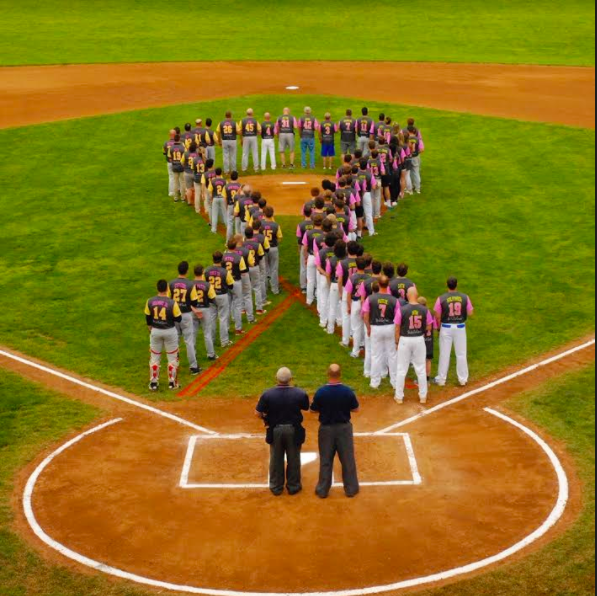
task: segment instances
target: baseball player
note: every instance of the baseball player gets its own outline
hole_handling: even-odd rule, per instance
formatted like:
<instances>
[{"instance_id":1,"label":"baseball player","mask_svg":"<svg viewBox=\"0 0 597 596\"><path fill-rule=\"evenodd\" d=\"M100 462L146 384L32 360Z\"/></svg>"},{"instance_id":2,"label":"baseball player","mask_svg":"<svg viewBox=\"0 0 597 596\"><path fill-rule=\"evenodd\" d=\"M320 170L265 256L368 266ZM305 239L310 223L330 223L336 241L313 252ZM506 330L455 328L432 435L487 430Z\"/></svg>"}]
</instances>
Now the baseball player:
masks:
<instances>
[{"instance_id":1,"label":"baseball player","mask_svg":"<svg viewBox=\"0 0 597 596\"><path fill-rule=\"evenodd\" d=\"M313 117L311 107L305 107L304 112L304 116L297 122L301 140L301 152L302 168L307 169L307 153L310 153L310 165L311 169L315 169L316 165L315 150L315 136L320 129L320 125L316 118Z\"/></svg>"},{"instance_id":2,"label":"baseball player","mask_svg":"<svg viewBox=\"0 0 597 596\"><path fill-rule=\"evenodd\" d=\"M193 178L193 182L195 198L195 209L197 214L200 214L204 195L204 188L202 184L203 175L205 171L205 162L201 152L198 152L192 161Z\"/></svg>"},{"instance_id":3,"label":"baseball player","mask_svg":"<svg viewBox=\"0 0 597 596\"><path fill-rule=\"evenodd\" d=\"M377 143L383 136L383 132L385 125L386 117L384 113L381 113L379 116L378 122L374 124L372 131L371 139Z\"/></svg>"},{"instance_id":4,"label":"baseball player","mask_svg":"<svg viewBox=\"0 0 597 596\"><path fill-rule=\"evenodd\" d=\"M330 113L325 113L325 119L320 126L320 139L322 151L323 165L323 170L333 170L336 153L335 146L335 140L338 129L337 125L332 122Z\"/></svg>"},{"instance_id":5,"label":"baseball player","mask_svg":"<svg viewBox=\"0 0 597 596\"><path fill-rule=\"evenodd\" d=\"M233 113L229 111L225 115L225 119L218 125L215 138L218 144L222 147L223 155L223 170L226 175L237 169L237 142L239 131L237 124L233 119Z\"/></svg>"},{"instance_id":6,"label":"baseball player","mask_svg":"<svg viewBox=\"0 0 597 596\"><path fill-rule=\"evenodd\" d=\"M300 284L301 292L306 295L307 291L307 268L304 256L303 242L307 232L314 229L313 218L312 220L313 211L311 205L306 205L303 210L304 220L298 224L297 229L298 248L300 265Z\"/></svg>"},{"instance_id":7,"label":"baseball player","mask_svg":"<svg viewBox=\"0 0 597 596\"><path fill-rule=\"evenodd\" d=\"M195 332L193 319L195 318L195 311L197 307L197 296L194 283L188 279L189 267L189 263L183 260L178 267L178 272L179 276L168 284L168 297L173 299L178 305L182 314L182 320L176 327L180 338L184 339L188 357L191 375L196 377L201 371L197 362L195 342Z\"/></svg>"},{"instance_id":8,"label":"baseball player","mask_svg":"<svg viewBox=\"0 0 597 596\"><path fill-rule=\"evenodd\" d=\"M191 144L194 140L194 135L192 131L192 126L190 123L186 123L185 126L185 132L182 134L181 138L186 150L188 150Z\"/></svg>"},{"instance_id":9,"label":"baseball player","mask_svg":"<svg viewBox=\"0 0 597 596\"><path fill-rule=\"evenodd\" d=\"M347 258L347 244L342 240L338 240L335 245L333 255L327 260L326 269L327 281L329 285L328 310L327 331L329 335L333 335L338 321L342 322L341 313L341 305L340 276L338 272L342 262Z\"/></svg>"},{"instance_id":10,"label":"baseball player","mask_svg":"<svg viewBox=\"0 0 597 596\"><path fill-rule=\"evenodd\" d=\"M243 185L235 198L235 202L233 212L235 234L240 235L244 237L244 232L247 224L246 217L246 207L253 206L252 190L250 185Z\"/></svg>"},{"instance_id":11,"label":"baseball player","mask_svg":"<svg viewBox=\"0 0 597 596\"><path fill-rule=\"evenodd\" d=\"M372 193L375 188L377 183L372 173L368 168L368 160L363 158L359 164L359 170L356 174L361 194L361 199L366 225L370 236L376 236L375 226L373 214L373 206Z\"/></svg>"},{"instance_id":12,"label":"baseball player","mask_svg":"<svg viewBox=\"0 0 597 596\"><path fill-rule=\"evenodd\" d=\"M153 392L157 392L159 388L159 383L162 354L165 350L168 360L168 368L169 388L173 390L178 388L179 340L175 325L181 322L183 316L177 303L168 297L168 281L160 280L157 285L158 295L148 300L145 309L146 322L150 333L150 382L149 389Z\"/></svg>"},{"instance_id":13,"label":"baseball player","mask_svg":"<svg viewBox=\"0 0 597 596\"><path fill-rule=\"evenodd\" d=\"M391 208L391 196L390 189L392 181L392 154L389 146L385 138L381 137L378 142L378 152L382 167L382 191L383 199L387 206Z\"/></svg>"},{"instance_id":14,"label":"baseball player","mask_svg":"<svg viewBox=\"0 0 597 596\"><path fill-rule=\"evenodd\" d=\"M307 274L307 305L311 306L315 300L316 295L318 288L318 280L316 260L314 250L315 240L322 237L324 233L322 227L324 219L322 214L315 214L313 217L313 229L307 231L303 239L303 253Z\"/></svg>"},{"instance_id":15,"label":"baseball player","mask_svg":"<svg viewBox=\"0 0 597 596\"><path fill-rule=\"evenodd\" d=\"M223 267L223 255L220 251L213 254L213 266L207 269L205 273L206 278L214 289L216 294L215 303L215 309L212 320L213 321L212 330L214 339L216 332L218 318L220 323L220 344L222 348L226 348L231 344L229 335L230 323L230 295L234 287L234 280L231 273L227 269Z\"/></svg>"},{"instance_id":16,"label":"baseball player","mask_svg":"<svg viewBox=\"0 0 597 596\"><path fill-rule=\"evenodd\" d=\"M206 121L206 127L203 136L201 145L205 147L205 154L206 160L213 160L214 164L216 160L216 147L217 141L216 132L212 129L213 123L212 119L208 118Z\"/></svg>"},{"instance_id":17,"label":"baseball player","mask_svg":"<svg viewBox=\"0 0 597 596\"><path fill-rule=\"evenodd\" d=\"M226 199L227 217L226 223L227 225L227 240L229 240L235 232L235 214L237 202L237 197L241 192L242 186L238 181L239 176L237 172L232 172L230 182L227 183L224 191Z\"/></svg>"},{"instance_id":18,"label":"baseball player","mask_svg":"<svg viewBox=\"0 0 597 596\"><path fill-rule=\"evenodd\" d=\"M407 294L410 288L416 287L415 283L407 277L409 269L409 265L402 263L398 265L397 269L398 277L391 279L390 287L393 295L400 300L407 301Z\"/></svg>"},{"instance_id":19,"label":"baseball player","mask_svg":"<svg viewBox=\"0 0 597 596\"><path fill-rule=\"evenodd\" d=\"M253 229L254 235L254 239L259 242L267 256L270 250L269 242L262 231L262 221L259 219L255 219L250 227ZM267 299L267 283L268 279L267 272L267 259L265 258L259 262L260 272L260 278L262 285L262 295L265 301L263 306L268 306L272 304Z\"/></svg>"},{"instance_id":20,"label":"baseball player","mask_svg":"<svg viewBox=\"0 0 597 596\"><path fill-rule=\"evenodd\" d=\"M431 381L431 377L432 363L434 359L435 347L435 333L438 329L437 316L435 312L431 312L433 320L433 325L432 329L428 331L425 337L426 349L426 370L428 383ZM419 297L419 304L428 308L428 300L424 297Z\"/></svg>"},{"instance_id":21,"label":"baseball player","mask_svg":"<svg viewBox=\"0 0 597 596\"><path fill-rule=\"evenodd\" d=\"M290 167L294 170L295 156L295 132L299 126L296 118L292 116L289 108L284 108L283 115L279 117L276 125L275 132L279 138L279 151L282 168L286 169L286 151L290 151Z\"/></svg>"},{"instance_id":22,"label":"baseball player","mask_svg":"<svg viewBox=\"0 0 597 596\"><path fill-rule=\"evenodd\" d=\"M467 357L467 337L466 326L468 318L473 315L474 309L470 297L458 291L458 280L452 276L447 282L448 292L437 299L434 310L437 318L437 323L440 328L440 355L438 375L435 382L440 386L445 386L450 365L452 346L454 346L457 360L457 374L461 386L466 386L469 379L469 371Z\"/></svg>"},{"instance_id":23,"label":"baseball player","mask_svg":"<svg viewBox=\"0 0 597 596\"><path fill-rule=\"evenodd\" d=\"M244 245L244 236L240 235L235 235L233 239L236 243L236 247L235 251L243 258L247 267L241 276L243 300L243 308L242 313L246 314L249 324L255 324L255 311L253 303L252 281L250 273L251 268L257 266L255 257L249 247Z\"/></svg>"},{"instance_id":24,"label":"baseball player","mask_svg":"<svg viewBox=\"0 0 597 596\"><path fill-rule=\"evenodd\" d=\"M235 239L230 239L227 245L228 250L224 253L222 261L223 265L232 276L233 282L231 310L232 318L235 325L235 332L237 336L244 335L242 316L243 302L244 302L242 277L245 272L248 273L248 267L243 257L236 251L237 247L237 243Z\"/></svg>"},{"instance_id":25,"label":"baseball player","mask_svg":"<svg viewBox=\"0 0 597 596\"><path fill-rule=\"evenodd\" d=\"M163 153L166 159L167 165L168 176L169 184L169 197L174 198L174 177L172 167L172 163L169 151L171 147L175 144L176 131L172 129L169 134L169 139L164 143L163 148Z\"/></svg>"},{"instance_id":26,"label":"baseball player","mask_svg":"<svg viewBox=\"0 0 597 596\"><path fill-rule=\"evenodd\" d=\"M350 346L351 332L351 321L347 302L348 296L346 288L349 281L352 276L357 273L357 266L356 261L362 248L356 241L351 241L347 243L347 256L338 263L337 269L338 287L341 306L342 332L342 340L341 345L346 348Z\"/></svg>"},{"instance_id":27,"label":"baseball player","mask_svg":"<svg viewBox=\"0 0 597 596\"><path fill-rule=\"evenodd\" d=\"M341 145L342 161L348 155L354 155L356 149L357 127L357 122L353 117L353 112L349 108L346 112L346 117L338 123L338 130L341 136Z\"/></svg>"},{"instance_id":28,"label":"baseball player","mask_svg":"<svg viewBox=\"0 0 597 596\"><path fill-rule=\"evenodd\" d=\"M263 295L263 284L261 280L261 271L260 264L266 257L266 253L263 246L255 238L255 234L253 228L246 228L243 246L249 251L249 272L252 292L255 296L256 311L256 315L261 316L267 313L265 309L266 296Z\"/></svg>"},{"instance_id":29,"label":"baseball player","mask_svg":"<svg viewBox=\"0 0 597 596\"><path fill-rule=\"evenodd\" d=\"M270 249L267 255L267 272L269 277L272 293L278 296L280 292L279 285L279 246L283 238L283 234L280 225L274 221L274 208L268 205L264 210L264 220L263 218L261 229L269 244Z\"/></svg>"},{"instance_id":30,"label":"baseball player","mask_svg":"<svg viewBox=\"0 0 597 596\"><path fill-rule=\"evenodd\" d=\"M365 301L362 307L362 311L367 334L370 338L371 354L371 388L377 390L381 385L382 379L389 373L392 386L396 387L396 326L399 320L400 307L398 302L389 292L389 280L383 276L371 285L372 293Z\"/></svg>"},{"instance_id":31,"label":"baseball player","mask_svg":"<svg viewBox=\"0 0 597 596\"><path fill-rule=\"evenodd\" d=\"M205 212L209 219L209 224L211 227L213 206L212 196L210 188L212 180L216 177L216 173L214 169L214 161L211 159L207 159L205 163L203 175L201 180L202 192L205 202Z\"/></svg>"},{"instance_id":32,"label":"baseball player","mask_svg":"<svg viewBox=\"0 0 597 596\"><path fill-rule=\"evenodd\" d=\"M398 314L396 322L396 342L398 346L397 359L396 387L395 399L398 404L404 404L404 389L407 374L412 363L418 378L421 405L427 403L428 385L426 361L427 351L425 340L426 335L432 331L433 325L433 317L430 311L419 303L417 289L413 286L408 291L407 296L408 304L398 309Z\"/></svg>"},{"instance_id":33,"label":"baseball player","mask_svg":"<svg viewBox=\"0 0 597 596\"><path fill-rule=\"evenodd\" d=\"M375 131L375 123L369 115L369 111L366 107L362 109L362 117L358 120L357 135L357 147L361 152L361 157L368 158L370 154L369 143L372 135Z\"/></svg>"},{"instance_id":34,"label":"baseball player","mask_svg":"<svg viewBox=\"0 0 597 596\"><path fill-rule=\"evenodd\" d=\"M221 168L215 169L215 176L210 180L208 190L212 201L211 228L212 233L218 234L218 224L221 216L222 221L227 227L227 238L229 239L232 234L232 230L229 225L226 192L227 181L223 178L223 173Z\"/></svg>"},{"instance_id":35,"label":"baseball player","mask_svg":"<svg viewBox=\"0 0 597 596\"><path fill-rule=\"evenodd\" d=\"M361 316L364 316L363 307L365 302L373 293L373 285L381 279L383 266L381 262L377 261L372 261L370 268L370 274L367 280L360 285L359 295L361 299ZM364 374L365 378L371 378L372 370L372 351L371 347L370 334L365 331L365 351Z\"/></svg>"},{"instance_id":36,"label":"baseball player","mask_svg":"<svg viewBox=\"0 0 597 596\"><path fill-rule=\"evenodd\" d=\"M214 344L214 325L216 318L217 309L215 305L216 299L216 293L213 285L206 279L204 267L198 264L194 270L195 275L194 284L197 297L197 313L193 320L194 326L195 345L201 328L203 332L207 356L208 360L213 361L217 360Z\"/></svg>"},{"instance_id":37,"label":"baseball player","mask_svg":"<svg viewBox=\"0 0 597 596\"><path fill-rule=\"evenodd\" d=\"M204 137L206 129L203 125L202 119L196 119L195 123L196 125L192 131L193 139L197 146L199 152L205 160L205 150Z\"/></svg>"},{"instance_id":38,"label":"baseball player","mask_svg":"<svg viewBox=\"0 0 597 596\"><path fill-rule=\"evenodd\" d=\"M337 235L332 233L327 233L323 245L317 250L317 240L315 244L316 251L315 256L315 263L319 274L318 281L318 308L320 316L320 327L327 330L328 322L329 305L330 291L330 281L327 275L327 270L328 260L334 256L335 246L338 239Z\"/></svg>"},{"instance_id":39,"label":"baseball player","mask_svg":"<svg viewBox=\"0 0 597 596\"><path fill-rule=\"evenodd\" d=\"M267 167L268 154L269 156L271 168L274 172L277 166L276 161L275 142L276 126L272 121L270 112L264 115L264 120L261 126L262 149L261 150L261 170L265 171Z\"/></svg>"},{"instance_id":40,"label":"baseball player","mask_svg":"<svg viewBox=\"0 0 597 596\"><path fill-rule=\"evenodd\" d=\"M382 174L383 170L381 161L378 150L374 149L371 153L368 162L368 168L375 180L375 184L372 191L373 213L374 221L379 220L382 214Z\"/></svg>"},{"instance_id":41,"label":"baseball player","mask_svg":"<svg viewBox=\"0 0 597 596\"><path fill-rule=\"evenodd\" d=\"M181 137L177 134L174 138L174 142L170 147L168 151L168 159L172 165L172 169L174 184L174 202L178 202L183 199L185 192L185 181L184 158L186 150L185 146L181 141Z\"/></svg>"},{"instance_id":42,"label":"baseball player","mask_svg":"<svg viewBox=\"0 0 597 596\"><path fill-rule=\"evenodd\" d=\"M238 127L240 134L242 149L242 172L246 172L249 166L249 159L252 155L254 169L257 174L259 171L259 154L258 137L261 133L261 126L258 121L254 118L254 111L248 108L246 118L239 122Z\"/></svg>"},{"instance_id":43,"label":"baseball player","mask_svg":"<svg viewBox=\"0 0 597 596\"><path fill-rule=\"evenodd\" d=\"M347 311L350 318L353 341L353 349L351 355L355 359L360 357L361 348L365 343L365 331L364 322L361 313L362 308L361 291L361 286L370 279L370 275L364 271L367 266L367 262L365 258L361 256L356 259L356 273L351 276L346 285L346 289L345 293L346 297Z\"/></svg>"},{"instance_id":44,"label":"baseball player","mask_svg":"<svg viewBox=\"0 0 597 596\"><path fill-rule=\"evenodd\" d=\"M195 202L194 190L195 178L194 164L197 157L198 157L197 146L194 140L192 140L189 145L184 157L185 187L185 198L189 206L194 206Z\"/></svg>"},{"instance_id":45,"label":"baseball player","mask_svg":"<svg viewBox=\"0 0 597 596\"><path fill-rule=\"evenodd\" d=\"M417 136L409 136L409 143L411 162L410 177L411 175L411 182L413 189L416 194L421 194L421 155L425 149L423 140L419 140Z\"/></svg>"}]
</instances>

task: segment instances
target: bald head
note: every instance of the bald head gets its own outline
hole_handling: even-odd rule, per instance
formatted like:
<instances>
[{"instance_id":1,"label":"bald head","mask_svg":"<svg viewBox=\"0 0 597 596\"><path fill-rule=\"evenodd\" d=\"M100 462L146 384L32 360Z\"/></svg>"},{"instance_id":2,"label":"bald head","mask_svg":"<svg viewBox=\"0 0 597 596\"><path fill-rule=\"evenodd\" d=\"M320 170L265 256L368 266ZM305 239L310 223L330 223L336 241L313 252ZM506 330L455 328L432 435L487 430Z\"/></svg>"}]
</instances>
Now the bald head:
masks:
<instances>
[{"instance_id":1,"label":"bald head","mask_svg":"<svg viewBox=\"0 0 597 596\"><path fill-rule=\"evenodd\" d=\"M267 121L271 120L271 114L268 112L266 112L264 116L265 120Z\"/></svg>"},{"instance_id":2,"label":"bald head","mask_svg":"<svg viewBox=\"0 0 597 596\"><path fill-rule=\"evenodd\" d=\"M293 377L291 372L289 368L283 367L278 372L276 376L277 381L280 385L284 386L288 386L291 382Z\"/></svg>"},{"instance_id":3,"label":"bald head","mask_svg":"<svg viewBox=\"0 0 597 596\"><path fill-rule=\"evenodd\" d=\"M255 114L254 113L253 109L250 108L246 110L248 111L246 112L247 116L251 117Z\"/></svg>"},{"instance_id":4,"label":"bald head","mask_svg":"<svg viewBox=\"0 0 597 596\"><path fill-rule=\"evenodd\" d=\"M414 287L410 287L407 293L407 299L409 303L414 304L418 304L419 296L419 294L417 288L413 286Z\"/></svg>"},{"instance_id":5,"label":"bald head","mask_svg":"<svg viewBox=\"0 0 597 596\"><path fill-rule=\"evenodd\" d=\"M330 381L339 381L342 377L342 370L340 365L336 364L333 364L329 367L328 372L328 377Z\"/></svg>"},{"instance_id":6,"label":"bald head","mask_svg":"<svg viewBox=\"0 0 597 596\"><path fill-rule=\"evenodd\" d=\"M313 110L309 107L305 107L304 111L305 115L311 115L312 111Z\"/></svg>"},{"instance_id":7,"label":"bald head","mask_svg":"<svg viewBox=\"0 0 597 596\"><path fill-rule=\"evenodd\" d=\"M288 115L290 115L290 108L286 108L288 107L284 108L283 113L283 114L287 116Z\"/></svg>"},{"instance_id":8,"label":"bald head","mask_svg":"<svg viewBox=\"0 0 597 596\"><path fill-rule=\"evenodd\" d=\"M325 114L325 120L331 120L331 112L330 114L329 112Z\"/></svg>"},{"instance_id":9,"label":"bald head","mask_svg":"<svg viewBox=\"0 0 597 596\"><path fill-rule=\"evenodd\" d=\"M169 131L170 138L174 138L177 134L176 130L173 129Z\"/></svg>"}]
</instances>

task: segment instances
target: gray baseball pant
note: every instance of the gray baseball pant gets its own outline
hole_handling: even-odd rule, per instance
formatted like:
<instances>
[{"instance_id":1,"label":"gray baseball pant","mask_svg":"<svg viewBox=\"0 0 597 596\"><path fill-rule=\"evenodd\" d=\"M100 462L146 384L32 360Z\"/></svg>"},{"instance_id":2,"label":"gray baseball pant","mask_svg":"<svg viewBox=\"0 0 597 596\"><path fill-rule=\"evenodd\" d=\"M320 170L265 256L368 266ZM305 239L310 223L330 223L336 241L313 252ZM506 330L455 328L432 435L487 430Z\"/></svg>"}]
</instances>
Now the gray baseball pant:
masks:
<instances>
[{"instance_id":1,"label":"gray baseball pant","mask_svg":"<svg viewBox=\"0 0 597 596\"><path fill-rule=\"evenodd\" d=\"M221 197L215 197L212 202L211 222L212 226L212 231L215 235L218 230L218 225L220 217L221 217L223 223L227 225L227 217L228 219L227 211L226 202L225 198Z\"/></svg>"},{"instance_id":2,"label":"gray baseball pant","mask_svg":"<svg viewBox=\"0 0 597 596\"><path fill-rule=\"evenodd\" d=\"M307 267L302 250L300 252L300 286L301 290L307 290Z\"/></svg>"},{"instance_id":3,"label":"gray baseball pant","mask_svg":"<svg viewBox=\"0 0 597 596\"><path fill-rule=\"evenodd\" d=\"M168 170L169 186L169 195L170 197L174 197L174 175L171 162L167 164L167 166Z\"/></svg>"},{"instance_id":4,"label":"gray baseball pant","mask_svg":"<svg viewBox=\"0 0 597 596\"><path fill-rule=\"evenodd\" d=\"M267 256L267 268L268 274L270 278L270 283L272 291L274 295L278 295L280 293L279 284L279 247L271 247L269 252Z\"/></svg>"},{"instance_id":5,"label":"gray baseball pant","mask_svg":"<svg viewBox=\"0 0 597 596\"><path fill-rule=\"evenodd\" d=\"M367 157L370 155L369 144L370 140L369 137L358 137L357 144L358 149L362 151L363 155L363 157Z\"/></svg>"},{"instance_id":6,"label":"gray baseball pant","mask_svg":"<svg viewBox=\"0 0 597 596\"><path fill-rule=\"evenodd\" d=\"M206 154L206 159L216 161L216 147L214 146L209 146L205 148Z\"/></svg>"},{"instance_id":7,"label":"gray baseball pant","mask_svg":"<svg viewBox=\"0 0 597 596\"><path fill-rule=\"evenodd\" d=\"M224 173L228 174L236 170L237 166L237 141L222 141L223 157L223 169Z\"/></svg>"},{"instance_id":8,"label":"gray baseball pant","mask_svg":"<svg viewBox=\"0 0 597 596\"><path fill-rule=\"evenodd\" d=\"M256 309L259 311L263 311L265 307L265 299L263 295L263 286L261 280L261 271L259 266L253 267L249 269L252 290L255 295L255 299Z\"/></svg>"},{"instance_id":9,"label":"gray baseball pant","mask_svg":"<svg viewBox=\"0 0 597 596\"><path fill-rule=\"evenodd\" d=\"M163 330L154 328L151 332L150 341L150 349L151 353L150 362L150 380L158 384L163 351L167 353L169 381L175 382L178 376L179 356L179 338L177 330L174 328Z\"/></svg>"},{"instance_id":10,"label":"gray baseball pant","mask_svg":"<svg viewBox=\"0 0 597 596\"><path fill-rule=\"evenodd\" d=\"M195 343L198 337L200 328L203 332L207 356L211 357L215 356L214 337L214 331L213 326L217 315L217 311L216 307L208 307L210 308L200 309L203 316L201 319L194 317L194 322Z\"/></svg>"},{"instance_id":11,"label":"gray baseball pant","mask_svg":"<svg viewBox=\"0 0 597 596\"><path fill-rule=\"evenodd\" d=\"M242 282L243 302L248 321L251 323L255 321L254 308L252 294L252 284L250 274L249 272L243 274L241 278Z\"/></svg>"},{"instance_id":12,"label":"gray baseball pant","mask_svg":"<svg viewBox=\"0 0 597 596\"><path fill-rule=\"evenodd\" d=\"M234 223L235 218L234 213L234 206L227 205L227 210L226 226L227 230L227 242L233 237L235 224Z\"/></svg>"},{"instance_id":13,"label":"gray baseball pant","mask_svg":"<svg viewBox=\"0 0 597 596\"><path fill-rule=\"evenodd\" d=\"M195 343L195 335L193 319L196 318L192 312L190 313L182 313L182 322L175 325L180 338L184 339L190 368L197 368L197 361Z\"/></svg>"},{"instance_id":14,"label":"gray baseball pant","mask_svg":"<svg viewBox=\"0 0 597 596\"><path fill-rule=\"evenodd\" d=\"M215 308L213 308L211 313L212 317L212 326L211 324L212 337L215 343L215 339L217 328L217 320L219 317L220 327L220 345L225 348L230 342L229 332L230 326L230 297L228 293L223 295L217 295L215 301Z\"/></svg>"},{"instance_id":15,"label":"gray baseball pant","mask_svg":"<svg viewBox=\"0 0 597 596\"><path fill-rule=\"evenodd\" d=\"M243 139L242 166L242 171L246 172L249 166L249 159L251 155L253 160L253 165L256 172L259 171L259 152L258 141L257 137L247 137Z\"/></svg>"},{"instance_id":16,"label":"gray baseball pant","mask_svg":"<svg viewBox=\"0 0 597 596\"><path fill-rule=\"evenodd\" d=\"M185 192L185 172L173 172L174 182L174 197L175 201L184 198Z\"/></svg>"},{"instance_id":17,"label":"gray baseball pant","mask_svg":"<svg viewBox=\"0 0 597 596\"><path fill-rule=\"evenodd\" d=\"M410 173L411 177L412 185L415 192L421 192L421 157L419 156L412 159L412 165L413 167Z\"/></svg>"},{"instance_id":18,"label":"gray baseball pant","mask_svg":"<svg viewBox=\"0 0 597 596\"><path fill-rule=\"evenodd\" d=\"M264 303L267 302L267 284L268 280L267 269L267 254L266 257L262 259L259 265L261 278L262 292Z\"/></svg>"},{"instance_id":19,"label":"gray baseball pant","mask_svg":"<svg viewBox=\"0 0 597 596\"><path fill-rule=\"evenodd\" d=\"M236 331L242 331L242 319L243 297L243 285L242 280L235 281L230 300L231 300L231 318L234 322Z\"/></svg>"}]
</instances>

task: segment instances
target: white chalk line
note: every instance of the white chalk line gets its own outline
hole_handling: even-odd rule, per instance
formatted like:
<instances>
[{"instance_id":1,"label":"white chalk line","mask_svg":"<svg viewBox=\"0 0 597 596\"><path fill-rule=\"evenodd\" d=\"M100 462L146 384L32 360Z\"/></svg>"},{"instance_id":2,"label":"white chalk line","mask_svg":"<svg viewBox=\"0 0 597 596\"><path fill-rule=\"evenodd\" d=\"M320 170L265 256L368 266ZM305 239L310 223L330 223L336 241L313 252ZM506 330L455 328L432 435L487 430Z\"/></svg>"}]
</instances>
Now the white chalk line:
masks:
<instances>
[{"instance_id":1,"label":"white chalk line","mask_svg":"<svg viewBox=\"0 0 597 596\"><path fill-rule=\"evenodd\" d=\"M394 584L359 589L330 592L284 593L259 593L209 589L175 584L144 577L115 568L77 553L49 537L40 526L33 512L32 498L39 477L55 458L87 437L121 421L121 419L111 421L86 432L65 444L45 459L35 471L27 483L23 498L23 505L26 517L35 534L42 542L65 557L100 572L139 584L178 592L211 596L366 596L396 591L436 583L472 573L499 563L525 549L548 533L558 522L564 513L569 497L569 483L564 469L558 457L548 444L537 433L509 417L487 407L486 412L517 428L535 442L547 456L555 470L559 486L557 502L552 512L543 524L534 532L510 548L496 555L471 564L429 576L402 581Z\"/></svg>"},{"instance_id":2,"label":"white chalk line","mask_svg":"<svg viewBox=\"0 0 597 596\"><path fill-rule=\"evenodd\" d=\"M0 350L0 355L7 358L56 377L67 381L71 383L127 404L167 419L197 431L211 435L218 434L214 432L177 416L118 394L114 393L53 369L4 351Z\"/></svg>"},{"instance_id":3,"label":"white chalk line","mask_svg":"<svg viewBox=\"0 0 597 596\"><path fill-rule=\"evenodd\" d=\"M481 387L468 392L458 397L421 412L418 414L403 421L399 422L377 432L376 434L380 435L389 433L397 429L402 428L414 422L480 394L507 383L515 379L528 374L574 354L589 348L595 345L596 341L594 339L590 341L533 365Z\"/></svg>"},{"instance_id":4,"label":"white chalk line","mask_svg":"<svg viewBox=\"0 0 597 596\"><path fill-rule=\"evenodd\" d=\"M263 435L249 434L235 434L227 435L192 436L189 440L178 487L184 490L263 490L269 488L269 477L267 483L192 483L189 479L197 448L198 442L207 443L216 441L263 440ZM409 463L412 480L376 481L361 482L360 486L364 488L418 486L423 482L419 469L411 437L406 433L387 433L380 435L373 433L354 433L355 438L402 438ZM333 481L332 488L343 488L343 484Z\"/></svg>"}]
</instances>

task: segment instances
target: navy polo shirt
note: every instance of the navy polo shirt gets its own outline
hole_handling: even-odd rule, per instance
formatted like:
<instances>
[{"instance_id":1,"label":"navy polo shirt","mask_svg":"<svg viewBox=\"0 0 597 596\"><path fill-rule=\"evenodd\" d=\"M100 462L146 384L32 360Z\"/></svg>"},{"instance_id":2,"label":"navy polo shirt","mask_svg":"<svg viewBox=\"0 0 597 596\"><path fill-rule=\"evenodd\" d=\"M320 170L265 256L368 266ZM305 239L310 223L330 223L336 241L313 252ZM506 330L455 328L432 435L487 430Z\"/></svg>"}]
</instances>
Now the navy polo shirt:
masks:
<instances>
[{"instance_id":1,"label":"navy polo shirt","mask_svg":"<svg viewBox=\"0 0 597 596\"><path fill-rule=\"evenodd\" d=\"M302 411L308 411L310 402L307 393L299 388L288 386L278 386L264 393L260 399L257 408L257 412L265 415L267 423L273 428L280 425L301 425L304 419Z\"/></svg>"},{"instance_id":2,"label":"navy polo shirt","mask_svg":"<svg viewBox=\"0 0 597 596\"><path fill-rule=\"evenodd\" d=\"M360 407L357 397L353 390L348 386L341 384L329 384L320 389L315 395L311 410L320 414L319 419L321 424L325 426L340 424L348 424L351 420L351 413Z\"/></svg>"}]
</instances>

